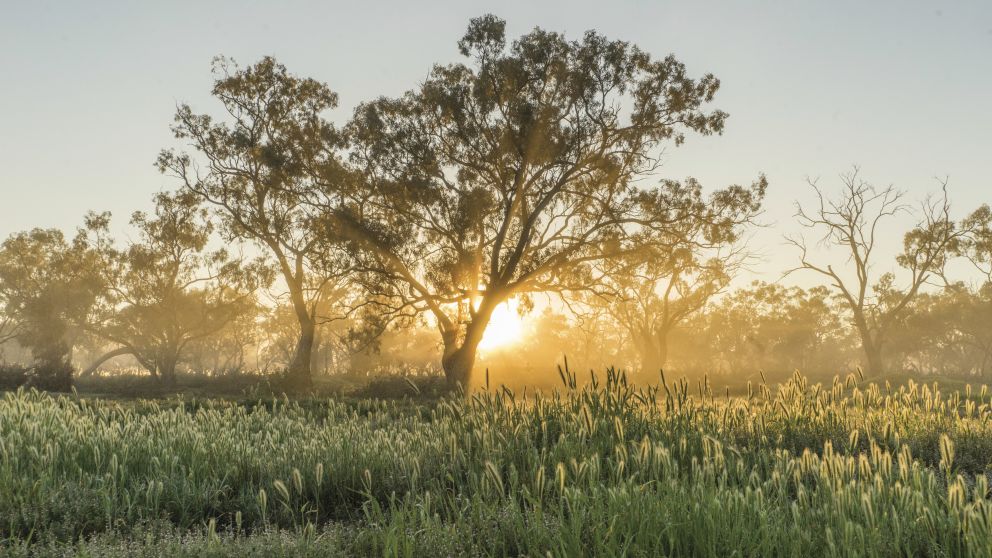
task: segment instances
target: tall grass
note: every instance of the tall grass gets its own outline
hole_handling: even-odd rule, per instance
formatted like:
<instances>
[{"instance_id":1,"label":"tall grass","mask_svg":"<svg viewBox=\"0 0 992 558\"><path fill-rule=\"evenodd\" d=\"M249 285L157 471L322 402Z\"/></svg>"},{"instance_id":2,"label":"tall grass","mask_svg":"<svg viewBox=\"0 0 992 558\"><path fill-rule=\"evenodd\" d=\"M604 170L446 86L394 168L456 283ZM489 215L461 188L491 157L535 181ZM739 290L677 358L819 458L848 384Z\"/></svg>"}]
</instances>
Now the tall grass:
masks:
<instances>
[{"instance_id":1,"label":"tall grass","mask_svg":"<svg viewBox=\"0 0 992 558\"><path fill-rule=\"evenodd\" d=\"M175 554L339 555L788 556L989 555L992 544L992 511L988 475L992 465L992 400L986 388L943 394L938 386L912 384L896 389L863 384L854 376L815 386L798 374L779 388L756 384L746 397L728 398L682 381L645 389L628 386L623 375L612 371L579 387L575 376L563 370L564 389L555 393L517 394L500 388L424 406L401 401L272 399L238 403L216 400L111 402L22 391L5 394L0 404L0 549L12 554L75 551L97 555Z\"/></svg>"}]
</instances>

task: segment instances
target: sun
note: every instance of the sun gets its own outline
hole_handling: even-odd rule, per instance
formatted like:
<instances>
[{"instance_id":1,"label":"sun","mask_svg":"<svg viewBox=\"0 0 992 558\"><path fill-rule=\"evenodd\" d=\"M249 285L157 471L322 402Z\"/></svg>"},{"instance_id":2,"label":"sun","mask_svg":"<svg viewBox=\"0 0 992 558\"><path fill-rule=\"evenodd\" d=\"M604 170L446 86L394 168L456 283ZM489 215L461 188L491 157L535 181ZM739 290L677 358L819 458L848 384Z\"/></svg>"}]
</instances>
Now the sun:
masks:
<instances>
[{"instance_id":1,"label":"sun","mask_svg":"<svg viewBox=\"0 0 992 558\"><path fill-rule=\"evenodd\" d=\"M518 312L518 305L516 300L511 299L497 306L493 313L479 346L482 350L501 348L517 343L523 338L523 321Z\"/></svg>"}]
</instances>

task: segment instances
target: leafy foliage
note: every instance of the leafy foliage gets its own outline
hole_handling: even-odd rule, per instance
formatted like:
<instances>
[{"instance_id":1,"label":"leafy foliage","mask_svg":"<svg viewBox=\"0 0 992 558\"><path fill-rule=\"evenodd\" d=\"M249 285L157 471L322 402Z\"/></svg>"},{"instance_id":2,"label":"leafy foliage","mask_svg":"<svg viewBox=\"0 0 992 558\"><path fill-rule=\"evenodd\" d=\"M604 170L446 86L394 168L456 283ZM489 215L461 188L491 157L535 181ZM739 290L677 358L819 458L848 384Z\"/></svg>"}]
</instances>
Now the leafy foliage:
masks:
<instances>
[{"instance_id":1,"label":"leafy foliage","mask_svg":"<svg viewBox=\"0 0 992 558\"><path fill-rule=\"evenodd\" d=\"M100 294L105 287L101 272L99 255L87 244L83 233L69 241L61 231L54 229L35 229L12 235L0 247L0 301L8 338L16 339L19 344L30 349L35 362L35 369L44 386L51 389L68 390L72 379L72 350Z\"/></svg>"},{"instance_id":2,"label":"leafy foliage","mask_svg":"<svg viewBox=\"0 0 992 558\"><path fill-rule=\"evenodd\" d=\"M215 61L216 80L212 93L222 103L228 122L217 121L205 114L195 114L189 105L179 105L173 128L176 138L188 141L204 164L187 154L171 150L163 151L157 161L160 169L177 177L185 188L215 208L228 238L251 241L271 255L285 284L299 324L297 348L288 369L292 382L301 388L310 384L310 367L320 309L341 292L339 280L346 269L331 237L324 233L319 217L302 199L308 191L349 180L338 156L342 136L321 114L337 105L337 96L323 83L293 76L270 56L243 70L230 60L220 58Z\"/></svg>"},{"instance_id":3,"label":"leafy foliage","mask_svg":"<svg viewBox=\"0 0 992 558\"><path fill-rule=\"evenodd\" d=\"M512 295L588 289L593 263L638 248L656 232L664 236L684 220L703 217L683 208L692 200L693 187L670 183L645 190L635 184L658 168L665 144L682 144L687 133L720 134L727 114L703 108L712 101L720 82L710 74L694 80L675 57L656 60L633 45L589 32L576 41L539 28L509 43L502 20L487 15L473 20L458 47L469 62L435 66L423 84L397 99L382 98L359 106L348 129L354 161L366 182L340 205L340 190L325 192L327 214L336 215L336 234L350 241L372 301L384 315L407 317L428 313L439 329L444 347L442 363L451 384L469 385L477 348L494 309Z\"/></svg>"},{"instance_id":4,"label":"leafy foliage","mask_svg":"<svg viewBox=\"0 0 992 558\"><path fill-rule=\"evenodd\" d=\"M207 247L213 232L213 226L195 194L186 191L175 194L158 194L154 216L136 212L130 222L138 232L138 239L121 251L102 238L106 232L106 224L91 226L92 244L98 246L103 256L103 271L108 290L101 300L99 315L86 326L89 331L114 344L114 348L97 362L109 355L129 354L136 358L145 368L168 384L174 384L176 367L189 345L215 335L236 320L256 314L256 291L272 283L272 273L262 261L245 262L231 257L226 250L209 251Z\"/></svg>"}]
</instances>

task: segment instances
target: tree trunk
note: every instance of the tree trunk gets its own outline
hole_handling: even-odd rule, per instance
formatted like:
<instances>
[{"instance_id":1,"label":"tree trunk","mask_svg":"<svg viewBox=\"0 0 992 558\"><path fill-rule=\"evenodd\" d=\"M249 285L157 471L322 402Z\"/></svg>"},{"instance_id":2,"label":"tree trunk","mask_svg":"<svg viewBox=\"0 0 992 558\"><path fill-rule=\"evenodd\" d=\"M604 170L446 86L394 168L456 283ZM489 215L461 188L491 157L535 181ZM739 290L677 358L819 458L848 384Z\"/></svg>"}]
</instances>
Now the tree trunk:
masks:
<instances>
[{"instance_id":1,"label":"tree trunk","mask_svg":"<svg viewBox=\"0 0 992 558\"><path fill-rule=\"evenodd\" d=\"M478 346L478 341L473 345L464 343L460 346L449 351L447 344L442 359L442 365L449 387L454 388L460 387L465 390L469 389L471 379Z\"/></svg>"},{"instance_id":2,"label":"tree trunk","mask_svg":"<svg viewBox=\"0 0 992 558\"><path fill-rule=\"evenodd\" d=\"M661 370L663 369L667 362L668 350L668 339L665 331L657 334L646 334L642 336L642 341L636 345L641 364L639 377L643 381L650 381L657 380Z\"/></svg>"},{"instance_id":3,"label":"tree trunk","mask_svg":"<svg viewBox=\"0 0 992 558\"><path fill-rule=\"evenodd\" d=\"M866 373L868 377L875 378L882 374L883 368L882 350L879 331L877 329L873 335L873 329L869 327L867 319L862 315L855 311L855 323L861 340L862 348L866 358Z\"/></svg>"},{"instance_id":4,"label":"tree trunk","mask_svg":"<svg viewBox=\"0 0 992 558\"><path fill-rule=\"evenodd\" d=\"M316 335L316 325L314 320L308 316L304 320L303 316L299 316L300 320L301 333L292 359L287 370L287 387L298 390L306 390L312 388L311 363Z\"/></svg>"},{"instance_id":5,"label":"tree trunk","mask_svg":"<svg viewBox=\"0 0 992 558\"><path fill-rule=\"evenodd\" d=\"M459 343L455 331L441 333L444 347L442 358L442 365L449 387L453 389L459 387L467 391L471 388L472 374L479 345L490 320L493 311L498 303L488 303L484 300L473 319L466 327L464 339Z\"/></svg>"},{"instance_id":6,"label":"tree trunk","mask_svg":"<svg viewBox=\"0 0 992 558\"><path fill-rule=\"evenodd\" d=\"M105 353L92 362L86 369L79 373L79 377L86 377L94 373L102 364L111 359L120 356L132 354L134 352L129 348L125 347L121 347Z\"/></svg>"},{"instance_id":7,"label":"tree trunk","mask_svg":"<svg viewBox=\"0 0 992 558\"><path fill-rule=\"evenodd\" d=\"M290 292L290 297L300 325L300 336L292 358L286 372L286 389L293 391L309 391L312 387L311 367L316 336L316 321L306 301L304 294L304 272L302 255L297 255L295 262L296 269L295 276L284 263L284 273Z\"/></svg>"},{"instance_id":8,"label":"tree trunk","mask_svg":"<svg viewBox=\"0 0 992 558\"><path fill-rule=\"evenodd\" d=\"M178 361L178 354L170 352L159 359L156 366L160 380L165 387L170 388L175 388L177 384L176 372L176 368Z\"/></svg>"},{"instance_id":9,"label":"tree trunk","mask_svg":"<svg viewBox=\"0 0 992 558\"><path fill-rule=\"evenodd\" d=\"M867 371L867 376L871 378L876 378L882 374L884 369L881 346L874 342L869 341L863 343L863 348L866 357Z\"/></svg>"}]
</instances>

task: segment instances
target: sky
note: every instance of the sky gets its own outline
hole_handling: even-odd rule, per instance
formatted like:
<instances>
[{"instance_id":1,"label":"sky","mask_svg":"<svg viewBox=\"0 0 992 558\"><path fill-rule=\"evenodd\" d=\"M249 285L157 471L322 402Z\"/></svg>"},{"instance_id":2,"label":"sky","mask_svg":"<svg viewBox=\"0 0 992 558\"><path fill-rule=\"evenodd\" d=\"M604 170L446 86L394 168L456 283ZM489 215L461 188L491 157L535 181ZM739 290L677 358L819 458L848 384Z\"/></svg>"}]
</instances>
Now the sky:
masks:
<instances>
[{"instance_id":1,"label":"sky","mask_svg":"<svg viewBox=\"0 0 992 558\"><path fill-rule=\"evenodd\" d=\"M423 80L433 64L460 60L456 45L470 18L490 12L505 19L511 37L538 26L577 38L587 29L631 42L657 57L675 53L692 75L715 74L723 84L713 105L731 114L723 136L689 138L684 146L668 150L661 174L667 178L696 177L709 188L749 182L764 172L771 183L762 227L750 242L763 257L761 278L773 280L796 259L783 243L782 234L796 232L793 202L810 200L806 177L818 177L828 192L840 186L838 175L859 164L865 178L881 186L893 184L918 201L937 187L936 177L946 177L957 216L992 200L992 1L753 1L749 2L589 1L548 2L404 1L331 2L281 1L65 2L0 0L0 238L31 227L75 228L87 210L111 210L121 236L131 211L149 209L152 193L177 186L153 167L159 150L177 145L168 128L178 102L190 102L195 110L216 113L218 105L209 98L211 58L223 54L246 64L272 54L293 72L322 80L340 95L341 105L330 117L342 124L357 103L382 95L397 96ZM883 247L895 252L902 232L895 221Z\"/></svg>"}]
</instances>

